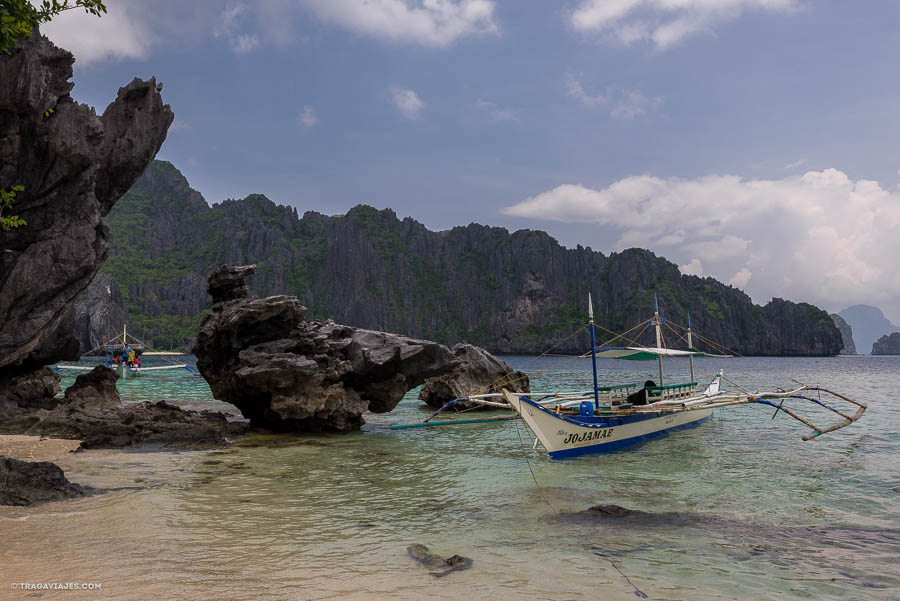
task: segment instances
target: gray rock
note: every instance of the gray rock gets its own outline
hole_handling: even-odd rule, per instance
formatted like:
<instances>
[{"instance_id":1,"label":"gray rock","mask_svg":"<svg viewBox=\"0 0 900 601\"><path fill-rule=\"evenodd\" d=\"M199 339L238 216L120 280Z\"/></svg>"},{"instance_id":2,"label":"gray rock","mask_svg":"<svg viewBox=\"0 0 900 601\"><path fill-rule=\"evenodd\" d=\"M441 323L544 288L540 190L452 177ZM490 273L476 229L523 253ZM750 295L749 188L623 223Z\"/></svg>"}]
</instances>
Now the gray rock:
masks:
<instances>
[{"instance_id":1,"label":"gray rock","mask_svg":"<svg viewBox=\"0 0 900 601\"><path fill-rule=\"evenodd\" d=\"M439 555L429 552L429 548L422 544L414 544L407 547L407 552L410 557L422 564L430 570L430 574L436 578L443 577L455 571L465 570L470 568L473 564L473 560L463 556L455 554L446 559L441 558Z\"/></svg>"},{"instance_id":2,"label":"gray rock","mask_svg":"<svg viewBox=\"0 0 900 601\"><path fill-rule=\"evenodd\" d=\"M454 355L461 363L450 372L426 380L417 397L432 407L439 408L449 401L472 394L489 393L498 393L505 388L513 392L530 392L529 377L523 372L514 370L505 362L493 356L485 350L469 344L456 344L452 350ZM483 406L461 401L454 406L460 409L485 408ZM501 398L495 402L504 402Z\"/></svg>"},{"instance_id":3,"label":"gray rock","mask_svg":"<svg viewBox=\"0 0 900 601\"><path fill-rule=\"evenodd\" d=\"M873 345L871 355L900 355L900 333L891 333L893 334L881 336Z\"/></svg>"},{"instance_id":4,"label":"gray rock","mask_svg":"<svg viewBox=\"0 0 900 601\"><path fill-rule=\"evenodd\" d=\"M29 462L0 456L0 505L27 506L39 503L83 496L91 488L70 483L65 476L62 469L50 462Z\"/></svg>"},{"instance_id":5,"label":"gray rock","mask_svg":"<svg viewBox=\"0 0 900 601\"><path fill-rule=\"evenodd\" d=\"M213 303L217 303L245 298L249 292L244 279L256 271L256 265L233 267L224 265L210 273L208 280L208 292L212 298Z\"/></svg>"},{"instance_id":6,"label":"gray rock","mask_svg":"<svg viewBox=\"0 0 900 601\"><path fill-rule=\"evenodd\" d=\"M215 398L234 404L253 425L280 431L349 431L359 429L364 422L362 416L365 411L386 412L393 409L407 391L421 384L426 378L443 373L456 366L458 361L446 347L432 342L340 325L330 321L305 321L306 310L294 296L273 296L266 298L240 298L217 302L201 326L194 349L199 370L209 383ZM209 277L210 283L228 281L229 290L240 289L233 274L249 275L253 269L221 267Z\"/></svg>"},{"instance_id":7,"label":"gray rock","mask_svg":"<svg viewBox=\"0 0 900 601\"><path fill-rule=\"evenodd\" d=\"M121 332L122 325L126 323L127 313L124 300L116 280L100 271L76 300L75 307L75 335L79 342L79 353L82 355L98 348Z\"/></svg>"},{"instance_id":8,"label":"gray rock","mask_svg":"<svg viewBox=\"0 0 900 601\"><path fill-rule=\"evenodd\" d=\"M57 397L61 387L59 375L47 367L43 367L36 370L24 373L0 383L5 389L0 391L0 411L19 408L30 409L51 409L58 405L60 401Z\"/></svg>"},{"instance_id":9,"label":"gray rock","mask_svg":"<svg viewBox=\"0 0 900 601\"><path fill-rule=\"evenodd\" d=\"M103 366L98 366L91 371L78 376L75 383L66 390L64 401L51 410L15 408L0 411L0 432L11 434L28 434L70 439L82 440L82 448L115 448L145 444L178 447L206 446L223 444L250 431L248 423L229 420L223 413L187 411L164 401L154 403L146 402L124 407L116 388L117 373Z\"/></svg>"},{"instance_id":10,"label":"gray rock","mask_svg":"<svg viewBox=\"0 0 900 601\"><path fill-rule=\"evenodd\" d=\"M119 197L136 181L161 147L174 113L163 103L155 80L135 80L119 90L116 100L99 117L93 108L77 103L70 97L73 55L55 46L36 30L30 39L20 40L10 55L0 55L0 188L21 184L25 190L17 195L14 212L27 221L27 225L3 233L3 250L0 262L0 368L7 367L1 377L8 378L47 363L78 356L78 342L73 335L75 298L87 287L106 258L108 231L102 220Z\"/></svg>"}]
</instances>

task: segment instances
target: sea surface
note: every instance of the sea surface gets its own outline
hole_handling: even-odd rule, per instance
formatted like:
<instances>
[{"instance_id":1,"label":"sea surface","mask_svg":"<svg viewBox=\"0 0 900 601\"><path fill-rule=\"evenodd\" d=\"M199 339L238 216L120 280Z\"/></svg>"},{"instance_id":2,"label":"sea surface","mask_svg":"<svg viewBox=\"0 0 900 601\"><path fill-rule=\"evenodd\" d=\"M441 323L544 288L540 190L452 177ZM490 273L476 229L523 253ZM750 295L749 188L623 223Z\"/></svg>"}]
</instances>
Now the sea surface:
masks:
<instances>
[{"instance_id":1,"label":"sea surface","mask_svg":"<svg viewBox=\"0 0 900 601\"><path fill-rule=\"evenodd\" d=\"M870 405L862 421L809 443L800 440L809 429L765 406L717 409L710 421L610 454L555 461L533 446L531 432L520 421L392 431L391 424L418 422L430 414L411 391L393 413L367 415L364 430L350 435L266 436L224 450L147 452L91 451L63 456L58 461L72 481L112 490L95 496L31 508L0 508L0 599L166 599L207 600L331 599L754 600L900 600L900 357L698 359L697 379L705 383L721 368L732 382L749 389L791 386L791 378L832 388ZM204 380L184 370L158 372L118 384L124 402L167 399L191 408L234 409L213 399ZM507 362L531 374L533 389L581 389L591 386L590 361L570 357L505 357ZM422 542L444 558L457 553L474 559L473 568L437 579L407 556L407 545ZM599 361L601 385L655 377L656 363ZM13 589L12 583L101 583L101 591L30 592ZM651 514L637 518L599 520L577 513L598 504L614 504ZM666 365L669 383L687 376L686 363ZM147 357L144 364L194 360L190 357ZM834 421L823 412L805 413L824 425Z\"/></svg>"}]
</instances>

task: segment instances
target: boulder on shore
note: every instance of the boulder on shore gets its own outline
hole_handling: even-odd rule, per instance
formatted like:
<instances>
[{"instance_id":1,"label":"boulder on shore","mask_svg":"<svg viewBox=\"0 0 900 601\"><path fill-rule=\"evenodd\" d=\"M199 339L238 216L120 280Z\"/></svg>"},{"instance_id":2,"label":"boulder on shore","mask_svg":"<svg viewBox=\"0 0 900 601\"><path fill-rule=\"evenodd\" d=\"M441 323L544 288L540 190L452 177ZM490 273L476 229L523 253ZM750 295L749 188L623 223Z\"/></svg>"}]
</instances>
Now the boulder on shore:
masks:
<instances>
[{"instance_id":1,"label":"boulder on shore","mask_svg":"<svg viewBox=\"0 0 900 601\"><path fill-rule=\"evenodd\" d=\"M0 432L11 434L30 434L58 438L82 440L81 448L115 448L148 444L158 444L177 447L214 445L226 443L232 438L250 433L248 423L230 420L223 413L203 411L187 411L165 401L140 403L124 407L116 389L117 373L103 366L97 366L92 371L78 376L74 384L66 390L64 400L51 410L12 408L0 414Z\"/></svg>"},{"instance_id":2,"label":"boulder on shore","mask_svg":"<svg viewBox=\"0 0 900 601\"><path fill-rule=\"evenodd\" d=\"M380 413L392 410L409 390L423 383L427 378L447 372L459 363L447 346L388 333L359 329L327 321L305 320L306 309L292 296L274 296L266 298L247 298L243 279L252 273L255 266L234 267L222 266L209 276L210 292L214 300L213 310L202 323L194 349L199 370L209 383L215 398L234 404L253 425L277 431L344 432L359 429L364 422L362 415L367 410Z\"/></svg>"},{"instance_id":3,"label":"boulder on shore","mask_svg":"<svg viewBox=\"0 0 900 601\"><path fill-rule=\"evenodd\" d=\"M427 379L419 392L418 398L434 408L439 408L449 401L473 394L490 393L500 393L504 388L512 392L530 392L530 384L528 376L523 372L512 369L507 363L493 356L482 348L462 343L455 345L452 349L454 356L459 360L459 364L449 372ZM453 406L460 409L491 408L469 402L460 402ZM490 400L501 403L506 402L501 398Z\"/></svg>"},{"instance_id":4,"label":"boulder on shore","mask_svg":"<svg viewBox=\"0 0 900 601\"><path fill-rule=\"evenodd\" d=\"M61 468L51 462L31 462L0 456L0 505L24 506L82 496L92 489L68 482Z\"/></svg>"}]
</instances>

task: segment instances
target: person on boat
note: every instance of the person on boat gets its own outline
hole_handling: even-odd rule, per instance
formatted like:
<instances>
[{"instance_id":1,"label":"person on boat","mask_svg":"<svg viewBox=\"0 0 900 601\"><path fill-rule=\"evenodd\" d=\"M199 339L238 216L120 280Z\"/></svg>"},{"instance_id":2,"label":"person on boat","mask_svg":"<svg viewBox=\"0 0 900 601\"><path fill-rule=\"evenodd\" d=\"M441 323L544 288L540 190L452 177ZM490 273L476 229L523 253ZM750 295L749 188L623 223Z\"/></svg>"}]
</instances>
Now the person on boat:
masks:
<instances>
[{"instance_id":1,"label":"person on boat","mask_svg":"<svg viewBox=\"0 0 900 601\"><path fill-rule=\"evenodd\" d=\"M135 362L136 354L133 348L132 347L128 347L128 363L129 367L133 367Z\"/></svg>"},{"instance_id":2,"label":"person on boat","mask_svg":"<svg viewBox=\"0 0 900 601\"><path fill-rule=\"evenodd\" d=\"M139 369L140 367L140 361L139 357L136 356L134 360L134 367Z\"/></svg>"},{"instance_id":3,"label":"person on boat","mask_svg":"<svg viewBox=\"0 0 900 601\"><path fill-rule=\"evenodd\" d=\"M628 402L634 405L645 405L649 404L648 393L648 388L656 387L655 381L647 380L642 388L633 393L628 396Z\"/></svg>"}]
</instances>

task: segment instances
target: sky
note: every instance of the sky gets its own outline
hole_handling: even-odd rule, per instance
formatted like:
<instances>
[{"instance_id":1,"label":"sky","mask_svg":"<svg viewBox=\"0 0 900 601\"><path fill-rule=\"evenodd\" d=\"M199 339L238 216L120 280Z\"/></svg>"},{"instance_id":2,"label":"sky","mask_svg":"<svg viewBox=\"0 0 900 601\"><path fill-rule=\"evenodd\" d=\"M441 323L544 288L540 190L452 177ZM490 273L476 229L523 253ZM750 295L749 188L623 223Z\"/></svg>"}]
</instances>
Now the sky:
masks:
<instances>
[{"instance_id":1,"label":"sky","mask_svg":"<svg viewBox=\"0 0 900 601\"><path fill-rule=\"evenodd\" d=\"M41 30L76 56L74 98L102 110L131 78L156 76L177 117L158 157L173 162L210 203L261 192L277 203L337 215L360 203L391 209L437 230L475 222L515 229L543 229L569 248L579 244L607 253L635 246L647 248L678 264L684 273L711 276L745 290L759 304L775 297L811 302L833 312L855 303L878 305L895 324L900 319L900 85L900 3L895 1L737 0L247 0L106 0L108 14L100 19L70 10Z\"/></svg>"}]
</instances>

